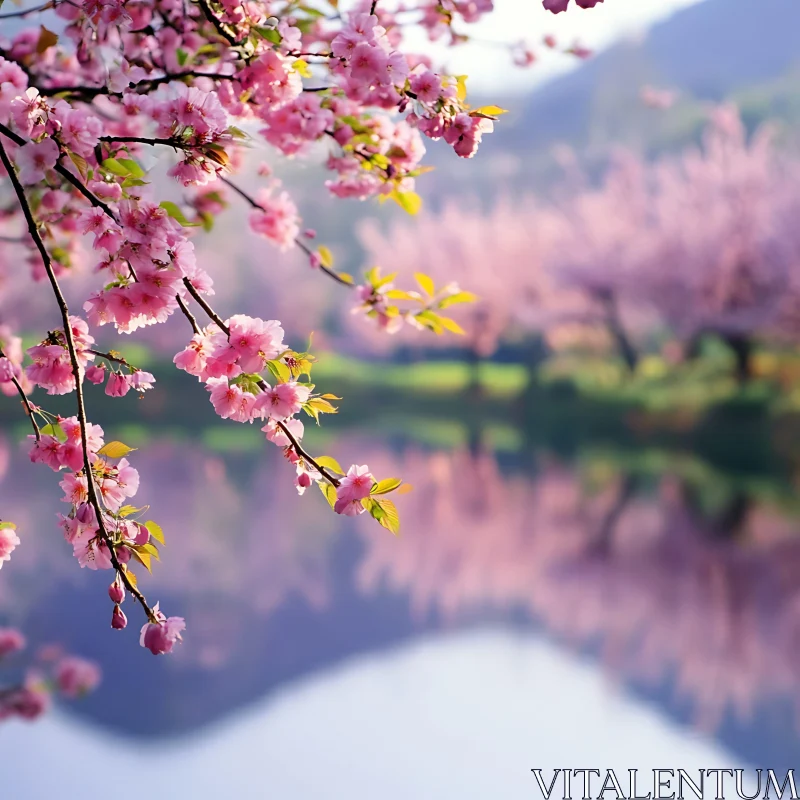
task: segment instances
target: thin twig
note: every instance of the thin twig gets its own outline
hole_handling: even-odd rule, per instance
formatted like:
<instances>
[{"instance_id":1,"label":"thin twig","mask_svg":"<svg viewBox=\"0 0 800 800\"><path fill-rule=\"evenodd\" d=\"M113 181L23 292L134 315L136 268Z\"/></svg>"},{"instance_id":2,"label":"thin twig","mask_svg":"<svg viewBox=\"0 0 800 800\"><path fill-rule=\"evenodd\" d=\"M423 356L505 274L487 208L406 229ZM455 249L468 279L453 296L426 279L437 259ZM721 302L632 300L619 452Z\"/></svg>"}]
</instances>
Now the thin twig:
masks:
<instances>
[{"instance_id":1,"label":"thin twig","mask_svg":"<svg viewBox=\"0 0 800 800\"><path fill-rule=\"evenodd\" d=\"M228 186L254 208L266 212L266 209L255 200L255 199L229 179L219 174L217 178ZM340 277L335 271L320 263L319 268L326 274L338 283L349 288L354 288L353 284ZM309 247L298 237L294 239L294 244L304 251L309 256L318 255L314 250Z\"/></svg>"},{"instance_id":2,"label":"thin twig","mask_svg":"<svg viewBox=\"0 0 800 800\"><path fill-rule=\"evenodd\" d=\"M31 422L36 440L40 442L41 434L38 425L36 422L32 406L26 393L16 377L12 377L12 382L21 398L22 402L24 405L26 413ZM1 347L0 350L0 357L7 358L7 357Z\"/></svg>"}]
</instances>

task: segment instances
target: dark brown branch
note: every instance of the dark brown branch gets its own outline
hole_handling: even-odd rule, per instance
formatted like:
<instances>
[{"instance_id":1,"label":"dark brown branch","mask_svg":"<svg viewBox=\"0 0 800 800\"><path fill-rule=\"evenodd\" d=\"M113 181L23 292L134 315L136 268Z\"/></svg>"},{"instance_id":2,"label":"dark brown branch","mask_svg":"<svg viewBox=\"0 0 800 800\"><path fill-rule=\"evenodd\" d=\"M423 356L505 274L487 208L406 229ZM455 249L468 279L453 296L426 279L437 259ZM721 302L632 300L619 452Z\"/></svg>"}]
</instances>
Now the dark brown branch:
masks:
<instances>
[{"instance_id":1,"label":"dark brown branch","mask_svg":"<svg viewBox=\"0 0 800 800\"><path fill-rule=\"evenodd\" d=\"M158 622L155 614L148 604L145 597L131 581L117 556L114 544L110 535L106 529L102 506L98 495L88 447L87 422L80 366L69 314L69 309L55 274L51 259L40 233L23 188L17 176L13 164L0 140L0 159L7 173L22 210L32 239L40 255L59 308L64 328L64 333L75 383L77 414L82 440L83 465L87 481L87 492L89 501L96 514L100 535L109 552L111 564L132 596L140 603L150 622Z\"/></svg>"},{"instance_id":2,"label":"dark brown branch","mask_svg":"<svg viewBox=\"0 0 800 800\"><path fill-rule=\"evenodd\" d=\"M49 1L39 6L28 9L24 9L14 12L4 14L0 14L0 19L20 18L46 10L54 6L56 4L51 0L47 0Z\"/></svg>"}]
</instances>

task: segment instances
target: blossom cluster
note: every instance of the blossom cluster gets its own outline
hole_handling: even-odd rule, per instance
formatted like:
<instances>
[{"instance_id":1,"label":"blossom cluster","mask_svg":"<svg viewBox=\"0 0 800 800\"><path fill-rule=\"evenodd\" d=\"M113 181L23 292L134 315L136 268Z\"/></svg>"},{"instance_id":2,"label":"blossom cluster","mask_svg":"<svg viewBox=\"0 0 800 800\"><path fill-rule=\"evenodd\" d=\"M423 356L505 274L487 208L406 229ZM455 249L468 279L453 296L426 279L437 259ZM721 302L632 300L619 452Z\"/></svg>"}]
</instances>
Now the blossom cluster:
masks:
<instances>
[{"instance_id":1,"label":"blossom cluster","mask_svg":"<svg viewBox=\"0 0 800 800\"><path fill-rule=\"evenodd\" d=\"M266 438L284 450L300 494L316 483L336 514L368 513L391 532L399 531L398 511L385 495L400 488L400 479L375 480L366 465L342 469L332 457L314 457L304 449L301 412L315 419L336 411L333 394L318 394L309 379L313 356L287 349L279 321L234 314L224 319L209 304L214 282L198 264L192 239L225 208L229 189L250 205L250 230L284 250L297 245L315 268L352 289L363 313L388 331L403 322L437 332L461 330L440 310L475 298L453 286L437 290L426 276L416 276L422 291L403 292L373 269L361 287L347 273L336 271L328 248L309 246L313 231L303 231L297 205L273 178L250 196L228 177L244 167L245 151L261 141L290 158L324 152L328 192L340 198L393 200L412 215L421 207L415 180L426 172L424 139L444 140L459 157L471 159L503 110L491 105L476 109L468 103L465 77L450 75L428 57L409 51L406 30L419 26L431 40L464 41L459 24L476 22L492 9L492 0L422 0L415 9L359 0L347 12L284 0L236 5L225 0L80 0L55 2L12 14L26 19L51 8L62 20L58 34L35 22L0 40L0 177L15 202L0 215L4 245L21 246L33 279L51 287L62 324L25 351L10 329L0 326L0 392L19 396L32 428L30 458L62 474L61 487L69 510L60 516L60 526L81 567L111 571L112 628L126 628L122 603L130 593L146 614L140 644L155 654L169 653L180 639L186 623L147 603L130 565L150 567L164 538L160 528L129 502L137 494L139 477L122 442L106 442L102 428L88 421L84 389L103 382L110 398L150 390L156 379L113 350L98 349L95 330L108 326L128 335L181 313L193 331L191 340L174 363L203 382L218 416L240 422L260 421ZM98 278L79 315L71 313L59 281L88 266ZM52 415L27 396L40 389L50 395L75 395L74 416ZM144 165L151 155L162 159L180 201L158 200L163 186ZM20 542L13 528L0 526L0 566ZM518 62L531 62L523 45L515 45Z\"/></svg>"},{"instance_id":2,"label":"blossom cluster","mask_svg":"<svg viewBox=\"0 0 800 800\"><path fill-rule=\"evenodd\" d=\"M77 699L95 690L102 678L98 665L91 661L61 652L59 648L51 646L41 649L35 661L25 669L20 681L6 686L0 684L0 721L16 718L30 721L36 719L48 709L51 703L52 694L56 692L66 699ZM26 637L16 628L0 627L0 668L13 665L13 661L27 646Z\"/></svg>"}]
</instances>

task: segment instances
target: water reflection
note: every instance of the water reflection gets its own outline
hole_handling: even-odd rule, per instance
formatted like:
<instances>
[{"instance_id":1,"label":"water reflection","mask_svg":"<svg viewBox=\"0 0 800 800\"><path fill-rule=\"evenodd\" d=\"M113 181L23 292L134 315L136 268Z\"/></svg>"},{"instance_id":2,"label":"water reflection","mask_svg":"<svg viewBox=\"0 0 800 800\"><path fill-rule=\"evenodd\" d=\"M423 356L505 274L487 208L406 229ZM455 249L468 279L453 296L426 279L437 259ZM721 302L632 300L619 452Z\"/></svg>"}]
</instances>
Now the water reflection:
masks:
<instances>
[{"instance_id":1,"label":"water reflection","mask_svg":"<svg viewBox=\"0 0 800 800\"><path fill-rule=\"evenodd\" d=\"M544 631L560 645L598 660L609 675L656 702L666 714L718 736L751 762L770 756L774 768L797 742L800 710L800 542L790 483L720 474L686 458L650 453L583 452L569 463L549 453L499 455L477 440L469 447L438 451L409 441L340 443L360 453L377 475L401 475L417 488L399 500L405 533L397 540L367 520L332 518L321 496L298 498L273 447L254 454L210 452L190 437L164 437L143 445L135 457L143 479L140 491L168 536L162 564L141 582L148 595L190 619L190 633L174 659L148 659L128 635L108 631L103 575L77 570L56 529L53 475L19 461L2 475L3 516L17 520L25 534L12 568L0 572L0 620L21 624L32 637L53 638L102 663L108 684L74 711L90 722L125 734L163 737L192 732L262 700L301 677L330 671L350 657L375 654L416 637L493 622L528 631ZM113 701L114 680L146 682L149 702L130 706L123 716ZM0 442L0 466L16 444Z\"/></svg>"}]
</instances>

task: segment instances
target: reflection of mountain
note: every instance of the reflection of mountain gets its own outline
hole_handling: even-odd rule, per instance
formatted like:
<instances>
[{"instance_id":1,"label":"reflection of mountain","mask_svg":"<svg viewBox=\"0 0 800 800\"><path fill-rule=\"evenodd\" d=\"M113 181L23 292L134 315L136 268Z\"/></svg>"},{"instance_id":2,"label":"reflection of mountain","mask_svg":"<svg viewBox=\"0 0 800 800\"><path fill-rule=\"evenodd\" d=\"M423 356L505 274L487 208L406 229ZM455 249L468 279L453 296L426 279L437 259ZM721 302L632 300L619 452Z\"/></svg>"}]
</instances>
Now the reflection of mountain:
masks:
<instances>
[{"instance_id":1,"label":"reflection of mountain","mask_svg":"<svg viewBox=\"0 0 800 800\"><path fill-rule=\"evenodd\" d=\"M75 712L131 735L162 736L195 730L299 677L427 631L490 617L529 627L543 625L563 641L601 656L613 675L638 688L681 719L704 723L753 761L766 753L776 763L796 741L800 682L795 669L800 629L800 546L793 523L782 518L774 506L729 486L640 472L626 474L596 458L577 471L540 457L535 475L500 468L496 457L478 447L446 453L407 449L401 454L366 443L367 461L378 475L402 474L417 490L401 501L405 534L399 541L367 521L332 520L319 496L298 499L281 472L280 454L272 448L258 458L210 456L191 443L160 441L134 455L142 474L141 498L168 534L163 563L142 584L150 598L189 618L189 635L175 657L155 659L136 647L134 629L121 634L108 631L107 576L76 570L52 520L58 501L30 503L54 477L32 467L10 473L2 485L11 514L25 511L28 534L15 567L0 574L0 594L34 640L56 638L102 663L109 680ZM135 689L142 700L119 709L115 681ZM780 701L786 717L777 724L760 716Z\"/></svg>"}]
</instances>

